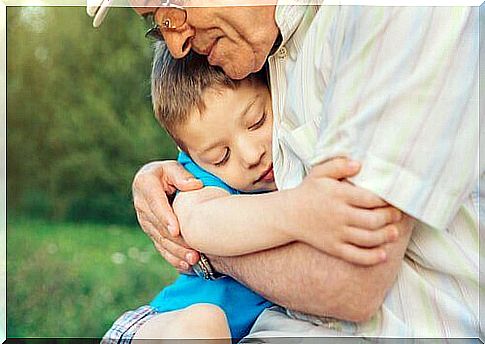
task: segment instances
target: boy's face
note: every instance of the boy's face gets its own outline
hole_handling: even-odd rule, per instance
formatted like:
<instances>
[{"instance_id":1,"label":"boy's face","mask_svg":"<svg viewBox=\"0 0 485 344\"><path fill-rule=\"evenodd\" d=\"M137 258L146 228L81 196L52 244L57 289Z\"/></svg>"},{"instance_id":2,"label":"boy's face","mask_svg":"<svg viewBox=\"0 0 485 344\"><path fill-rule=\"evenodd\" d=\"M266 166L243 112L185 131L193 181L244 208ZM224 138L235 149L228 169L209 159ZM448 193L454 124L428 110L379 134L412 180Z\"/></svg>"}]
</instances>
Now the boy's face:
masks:
<instances>
[{"instance_id":1,"label":"boy's face","mask_svg":"<svg viewBox=\"0 0 485 344\"><path fill-rule=\"evenodd\" d=\"M191 158L201 167L220 178L233 188L244 192L267 191L276 189L273 172L272 157L272 125L273 119L270 94L266 86L259 82L243 80L237 89L233 89L226 87L206 89L203 95L204 108L197 108L193 109L186 124L182 125L176 130L178 138L184 143Z\"/></svg>"}]
</instances>

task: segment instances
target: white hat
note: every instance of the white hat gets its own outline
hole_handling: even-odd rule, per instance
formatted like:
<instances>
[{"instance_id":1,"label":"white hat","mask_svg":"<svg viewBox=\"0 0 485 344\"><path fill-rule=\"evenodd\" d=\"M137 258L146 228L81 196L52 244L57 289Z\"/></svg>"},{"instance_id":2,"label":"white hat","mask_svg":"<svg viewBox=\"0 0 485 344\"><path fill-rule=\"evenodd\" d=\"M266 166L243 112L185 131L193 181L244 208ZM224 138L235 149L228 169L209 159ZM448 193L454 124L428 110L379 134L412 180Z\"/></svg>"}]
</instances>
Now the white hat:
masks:
<instances>
[{"instance_id":1,"label":"white hat","mask_svg":"<svg viewBox=\"0 0 485 344\"><path fill-rule=\"evenodd\" d=\"M165 0L88 0L87 9L87 14L92 17L94 17L93 22L93 27L99 27L105 18L110 7L127 7L136 8L136 12L141 15L145 13L152 12L154 7L158 7L169 1Z\"/></svg>"},{"instance_id":2,"label":"white hat","mask_svg":"<svg viewBox=\"0 0 485 344\"><path fill-rule=\"evenodd\" d=\"M87 14L92 17L94 17L93 22L93 27L99 27L106 16L111 4L112 0L89 0L88 3L87 10Z\"/></svg>"}]
</instances>

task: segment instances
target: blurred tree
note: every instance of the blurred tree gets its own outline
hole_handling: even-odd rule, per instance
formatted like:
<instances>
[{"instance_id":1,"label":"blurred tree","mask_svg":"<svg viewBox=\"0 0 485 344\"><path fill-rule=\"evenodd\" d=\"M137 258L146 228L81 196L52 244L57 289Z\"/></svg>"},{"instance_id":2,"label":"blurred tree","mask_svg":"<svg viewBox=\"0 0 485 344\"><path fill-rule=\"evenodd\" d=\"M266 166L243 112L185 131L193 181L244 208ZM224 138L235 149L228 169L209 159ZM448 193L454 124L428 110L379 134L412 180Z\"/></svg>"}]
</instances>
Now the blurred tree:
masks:
<instances>
[{"instance_id":1,"label":"blurred tree","mask_svg":"<svg viewBox=\"0 0 485 344\"><path fill-rule=\"evenodd\" d=\"M131 182L134 174L141 165L151 160L173 158L176 153L175 147L153 118L150 101L149 76L151 65L151 45L144 37L144 22L129 8L113 8L100 29L93 29L84 7L8 7L7 12L7 186L8 214L62 220L131 223L135 222L131 199Z\"/></svg>"}]
</instances>

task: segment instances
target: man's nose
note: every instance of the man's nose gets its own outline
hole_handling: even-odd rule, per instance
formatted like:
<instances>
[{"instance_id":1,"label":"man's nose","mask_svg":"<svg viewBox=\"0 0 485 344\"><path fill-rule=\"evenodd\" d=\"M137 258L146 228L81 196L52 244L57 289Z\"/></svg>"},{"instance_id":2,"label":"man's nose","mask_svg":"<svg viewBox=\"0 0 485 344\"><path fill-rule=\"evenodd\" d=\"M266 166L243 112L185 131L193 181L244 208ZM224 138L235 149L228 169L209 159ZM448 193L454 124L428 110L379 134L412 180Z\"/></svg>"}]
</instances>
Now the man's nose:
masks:
<instances>
[{"instance_id":1,"label":"man's nose","mask_svg":"<svg viewBox=\"0 0 485 344\"><path fill-rule=\"evenodd\" d=\"M171 54L174 58L178 59L182 58L188 54L192 46L191 43L191 39L195 36L195 31L189 25L185 24L184 26L178 29L174 30L167 30L162 33L167 46Z\"/></svg>"}]
</instances>

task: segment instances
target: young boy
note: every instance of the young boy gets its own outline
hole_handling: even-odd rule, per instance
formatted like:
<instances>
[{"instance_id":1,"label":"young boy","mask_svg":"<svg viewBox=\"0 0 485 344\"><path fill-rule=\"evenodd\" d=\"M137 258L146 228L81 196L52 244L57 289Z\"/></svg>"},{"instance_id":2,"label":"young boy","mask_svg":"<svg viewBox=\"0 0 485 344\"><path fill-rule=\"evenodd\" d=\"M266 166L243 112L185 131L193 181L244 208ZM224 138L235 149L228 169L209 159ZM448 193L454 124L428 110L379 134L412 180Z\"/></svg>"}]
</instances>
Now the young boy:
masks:
<instances>
[{"instance_id":1,"label":"young boy","mask_svg":"<svg viewBox=\"0 0 485 344\"><path fill-rule=\"evenodd\" d=\"M362 230L347 225L345 219L329 223L326 229L306 233L298 230L298 224L281 223L278 216L281 202L291 202L291 194L284 191L277 192L273 173L272 146L273 117L270 94L263 74L255 74L237 82L227 77L223 71L209 65L205 57L193 54L181 60L174 60L161 42L157 44L152 73L152 98L156 117L182 150L178 161L205 185L201 190L178 194L174 203L174 209L178 217L182 234L188 244L201 252L221 256L236 256L263 250L297 241L301 241L353 263L372 265L385 260L385 252L380 245L397 239L397 231L383 229L369 232L362 236ZM194 276L181 275L173 284L167 287L147 306L126 314L117 321L105 337L105 343L115 339L186 338L241 338L245 336L260 313L273 304L227 276L213 281ZM311 192L311 187L304 183L292 192ZM339 178L346 178L355 175L355 171L343 171ZM304 211L304 207L295 205L295 211ZM329 214L329 218L337 218L336 214ZM322 240L314 240L317 235Z\"/></svg>"}]
</instances>

